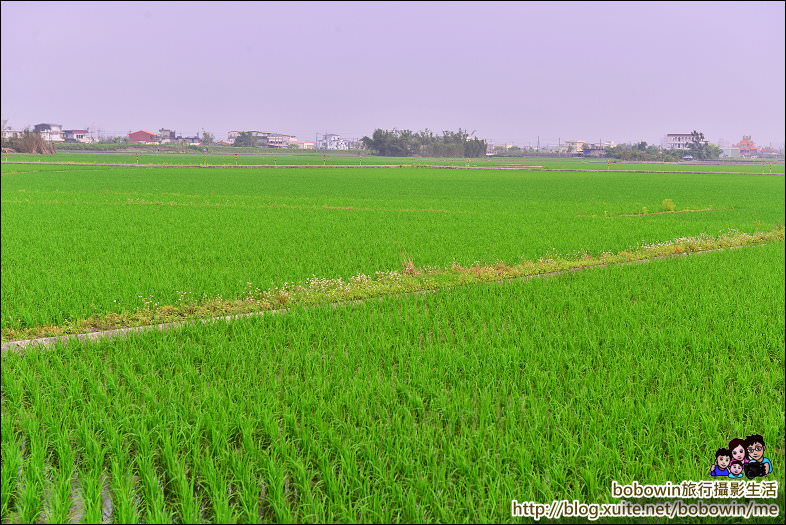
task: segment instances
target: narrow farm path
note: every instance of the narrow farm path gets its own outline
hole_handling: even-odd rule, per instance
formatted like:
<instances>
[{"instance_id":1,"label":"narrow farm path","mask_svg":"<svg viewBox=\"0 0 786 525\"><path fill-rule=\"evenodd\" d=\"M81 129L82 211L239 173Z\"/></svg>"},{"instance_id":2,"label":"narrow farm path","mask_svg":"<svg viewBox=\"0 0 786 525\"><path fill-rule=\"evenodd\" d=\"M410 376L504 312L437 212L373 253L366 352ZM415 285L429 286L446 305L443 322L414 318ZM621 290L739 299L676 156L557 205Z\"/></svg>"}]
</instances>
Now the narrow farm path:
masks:
<instances>
[{"instance_id":1,"label":"narrow farm path","mask_svg":"<svg viewBox=\"0 0 786 525\"><path fill-rule=\"evenodd\" d=\"M406 164L396 164L380 165L366 164L362 165L354 164L349 165L291 164L265 165L218 164L197 165L191 164L137 164L103 163L57 162L11 161L3 161L2 164L60 165L67 166L98 166L121 167L158 168L222 168L253 169L268 168L272 169L287 168L389 168L412 167ZM692 174L737 175L776 175L783 176L785 173L771 172L722 172L667 170L645 170L611 169L599 170L593 169L556 168L501 166L463 166L429 165L424 167L438 169L478 170L488 170L566 172L608 173L612 172L623 173Z\"/></svg>"},{"instance_id":2,"label":"narrow farm path","mask_svg":"<svg viewBox=\"0 0 786 525\"><path fill-rule=\"evenodd\" d=\"M164 331L199 322L206 323L224 321L229 322L236 319L252 316L259 316L269 314L280 314L288 312L291 308L280 308L223 316L204 318L196 318L180 321L151 325L122 328L67 335L10 341L2 343L2 352L13 351L20 351L28 347L37 346L51 347L60 342L64 343L74 339L83 341L117 337L137 332L142 332L154 330ZM745 246L760 246L774 242L782 242L782 239L768 242L756 244L739 244L721 248L701 249L690 252L657 255L641 259L607 264L592 264L556 271L484 281L483 282L501 283L536 278L552 277L578 271L611 266L647 263L653 260L666 259L682 256L696 255L741 248ZM352 304L358 304L371 300L381 301L390 296L409 296L417 294L425 294L464 285L450 284L436 288L417 290L400 293L385 294L367 298L327 303L334 308Z\"/></svg>"}]
</instances>

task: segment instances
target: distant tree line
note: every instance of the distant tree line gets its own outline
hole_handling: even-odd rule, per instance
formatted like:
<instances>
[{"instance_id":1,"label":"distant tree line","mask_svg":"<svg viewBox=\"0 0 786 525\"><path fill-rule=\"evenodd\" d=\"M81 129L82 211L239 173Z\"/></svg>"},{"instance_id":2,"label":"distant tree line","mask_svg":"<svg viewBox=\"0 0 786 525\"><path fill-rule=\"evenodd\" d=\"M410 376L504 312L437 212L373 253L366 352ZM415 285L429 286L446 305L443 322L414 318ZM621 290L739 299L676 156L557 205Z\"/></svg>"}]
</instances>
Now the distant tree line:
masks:
<instances>
[{"instance_id":1,"label":"distant tree line","mask_svg":"<svg viewBox=\"0 0 786 525\"><path fill-rule=\"evenodd\" d=\"M628 144L623 144L605 148L605 153L606 157L628 161L653 161L670 162L679 161L681 157L689 153L682 150L672 150L649 144L644 141L632 145Z\"/></svg>"},{"instance_id":2,"label":"distant tree line","mask_svg":"<svg viewBox=\"0 0 786 525\"><path fill-rule=\"evenodd\" d=\"M684 156L689 155L698 160L712 160L720 157L722 150L719 146L706 142L702 132L694 130L691 134L691 140L687 149L669 149L649 144L644 141L631 145L622 145L606 148L605 153L607 157L630 161L660 161L671 162L680 160Z\"/></svg>"},{"instance_id":3,"label":"distant tree line","mask_svg":"<svg viewBox=\"0 0 786 525\"><path fill-rule=\"evenodd\" d=\"M365 136L361 140L366 149L370 150L381 156L389 156L408 157L412 156L429 157L449 157L472 158L485 156L487 149L487 142L474 136L461 128L457 132L446 130L439 136L427 129L416 133L410 130L384 130L377 128L373 133L371 137Z\"/></svg>"}]
</instances>

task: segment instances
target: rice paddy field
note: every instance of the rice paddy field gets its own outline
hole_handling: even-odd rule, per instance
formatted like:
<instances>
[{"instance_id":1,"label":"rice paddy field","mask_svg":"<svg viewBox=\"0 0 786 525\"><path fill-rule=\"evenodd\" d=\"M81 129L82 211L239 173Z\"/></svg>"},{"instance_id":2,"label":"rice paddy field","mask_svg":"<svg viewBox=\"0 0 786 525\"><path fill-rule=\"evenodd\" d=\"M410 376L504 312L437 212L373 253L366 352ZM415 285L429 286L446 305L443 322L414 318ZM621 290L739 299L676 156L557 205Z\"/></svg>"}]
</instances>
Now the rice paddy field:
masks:
<instances>
[{"instance_id":1,"label":"rice paddy field","mask_svg":"<svg viewBox=\"0 0 786 525\"><path fill-rule=\"evenodd\" d=\"M734 437L763 434L779 486L784 484L784 181L782 175L722 175L728 166L702 166L708 173L610 173L444 170L423 166L392 169L197 169L3 164L2 177L2 340L83 330L85 320L113 322L112 327L198 316L198 305L249 305L277 312L130 334L123 337L2 351L2 522L9 523L512 522L510 500L611 502L610 482L647 484L707 479L715 451ZM308 292L308 304L280 299Z\"/></svg>"},{"instance_id":2,"label":"rice paddy field","mask_svg":"<svg viewBox=\"0 0 786 525\"><path fill-rule=\"evenodd\" d=\"M784 162L765 160L739 162L735 163L730 161L715 164L697 161L673 163L657 162L631 162L603 159L581 158L526 158L492 157L465 159L461 158L434 158L388 157L332 152L293 153L289 152L241 153L236 155L229 153L157 153L153 151L143 151L138 153L72 151L59 151L54 155L8 154L2 157L11 161L36 162L103 163L130 164L198 165L205 163L212 165L378 165L420 166L435 165L469 167L523 167L557 169L691 171L757 173L761 174L784 173Z\"/></svg>"}]
</instances>

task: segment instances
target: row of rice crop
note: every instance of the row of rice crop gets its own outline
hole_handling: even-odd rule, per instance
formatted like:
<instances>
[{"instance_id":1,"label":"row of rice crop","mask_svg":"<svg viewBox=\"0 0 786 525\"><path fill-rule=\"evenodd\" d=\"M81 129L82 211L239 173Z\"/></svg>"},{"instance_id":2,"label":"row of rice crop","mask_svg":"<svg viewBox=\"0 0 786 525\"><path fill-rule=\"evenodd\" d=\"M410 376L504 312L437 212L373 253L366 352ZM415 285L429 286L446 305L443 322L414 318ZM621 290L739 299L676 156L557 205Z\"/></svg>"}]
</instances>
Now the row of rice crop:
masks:
<instances>
[{"instance_id":1,"label":"row of rice crop","mask_svg":"<svg viewBox=\"0 0 786 525\"><path fill-rule=\"evenodd\" d=\"M13 341L117 329L173 323L180 324L185 320L234 317L301 306L341 304L351 301L426 291L481 282L498 281L543 276L613 264L624 264L680 255L780 242L784 242L784 229L780 227L770 231L753 234L730 232L715 236L683 237L666 242L641 246L633 250L616 253L605 252L596 257L587 253L570 257L549 257L510 265L500 262L493 265L476 265L465 267L454 263L448 268L418 268L409 260L400 271L377 272L372 276L361 274L348 279L322 279L313 277L304 282L293 282L267 289L252 288L249 282L243 298L197 298L182 294L179 303L163 305L147 300L143 308L122 313L96 314L86 318L67 320L61 324L2 330L3 341Z\"/></svg>"},{"instance_id":2,"label":"row of rice crop","mask_svg":"<svg viewBox=\"0 0 786 525\"><path fill-rule=\"evenodd\" d=\"M365 154L342 154L318 152L307 153L271 152L257 154L207 153L198 152L182 153L158 153L153 150L136 153L61 151L53 155L13 154L3 155L3 160L20 161L138 164L200 165L205 163L213 165L287 165L380 165L425 166L435 165L485 167L530 167L560 169L617 170L695 171L706 172L784 173L784 162L778 161L705 163L656 163L628 162L611 159L541 158L514 158L492 157L465 159L459 158L384 157Z\"/></svg>"},{"instance_id":3,"label":"row of rice crop","mask_svg":"<svg viewBox=\"0 0 786 525\"><path fill-rule=\"evenodd\" d=\"M718 443L751 432L765 434L777 481L784 483L784 380L784 251L778 244L566 275L547 280L469 286L423 296L401 297L338 308L313 308L282 315L187 327L173 332L135 335L127 339L2 354L2 522L18 522L211 522L303 521L308 522L510 522L510 500L609 502L611 481L650 483L705 479Z\"/></svg>"},{"instance_id":4,"label":"row of rice crop","mask_svg":"<svg viewBox=\"0 0 786 525\"><path fill-rule=\"evenodd\" d=\"M152 169L45 166L5 166L2 176L2 327L12 329L56 324L97 314L118 313L152 306L177 304L187 298L241 298L251 289L265 289L311 278L342 278L400 269L407 260L419 267L509 263L557 255L614 253L647 244L706 233L713 235L732 228L745 232L768 231L784 223L784 185L779 178L714 175L538 173L483 171L464 172L421 169L382 171L296 169L284 171ZM700 210L695 213L641 214L642 209L657 210L670 198L676 210Z\"/></svg>"}]
</instances>

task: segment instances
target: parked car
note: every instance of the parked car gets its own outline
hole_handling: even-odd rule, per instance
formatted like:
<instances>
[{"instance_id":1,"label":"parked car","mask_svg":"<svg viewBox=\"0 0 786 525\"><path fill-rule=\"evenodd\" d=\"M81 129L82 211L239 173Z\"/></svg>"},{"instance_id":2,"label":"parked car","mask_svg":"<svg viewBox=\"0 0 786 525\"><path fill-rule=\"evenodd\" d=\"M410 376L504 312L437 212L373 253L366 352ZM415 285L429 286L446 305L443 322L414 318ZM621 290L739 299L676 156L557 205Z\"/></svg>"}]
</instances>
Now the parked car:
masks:
<instances>
[{"instance_id":1,"label":"parked car","mask_svg":"<svg viewBox=\"0 0 786 525\"><path fill-rule=\"evenodd\" d=\"M686 155L681 157L681 160L685 160L688 161L693 160L693 157L690 155Z\"/></svg>"}]
</instances>

